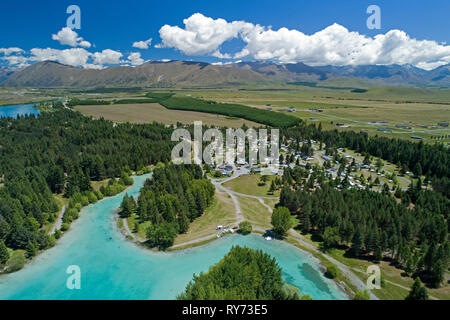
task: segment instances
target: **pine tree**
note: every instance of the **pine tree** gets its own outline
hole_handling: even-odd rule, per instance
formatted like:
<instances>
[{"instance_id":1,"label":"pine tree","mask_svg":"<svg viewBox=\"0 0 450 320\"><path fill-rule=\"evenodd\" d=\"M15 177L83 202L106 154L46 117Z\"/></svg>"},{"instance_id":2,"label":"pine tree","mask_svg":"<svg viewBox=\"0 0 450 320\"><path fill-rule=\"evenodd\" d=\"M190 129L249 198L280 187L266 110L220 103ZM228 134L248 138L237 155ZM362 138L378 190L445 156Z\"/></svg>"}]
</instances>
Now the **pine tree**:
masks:
<instances>
[{"instance_id":1,"label":"pine tree","mask_svg":"<svg viewBox=\"0 0 450 320\"><path fill-rule=\"evenodd\" d=\"M445 268L441 260L439 258L439 260L435 262L431 268L430 277L430 283L433 287L438 288L444 279Z\"/></svg>"},{"instance_id":2,"label":"pine tree","mask_svg":"<svg viewBox=\"0 0 450 320\"><path fill-rule=\"evenodd\" d=\"M353 255L357 256L362 252L363 246L363 237L362 233L361 228L358 228L355 233L352 240L352 245L351 250L353 254Z\"/></svg>"},{"instance_id":3,"label":"pine tree","mask_svg":"<svg viewBox=\"0 0 450 320\"><path fill-rule=\"evenodd\" d=\"M275 187L275 183L273 179L272 181L269 189L269 193L272 194L274 194L276 188Z\"/></svg>"},{"instance_id":4,"label":"pine tree","mask_svg":"<svg viewBox=\"0 0 450 320\"><path fill-rule=\"evenodd\" d=\"M423 286L421 281L419 277L417 277L414 282L411 288L411 290L407 297L406 296L405 300L428 300L428 293L424 286Z\"/></svg>"},{"instance_id":5,"label":"pine tree","mask_svg":"<svg viewBox=\"0 0 450 320\"><path fill-rule=\"evenodd\" d=\"M5 244L3 240L0 240L0 265L4 264L8 261L9 257L9 253Z\"/></svg>"}]
</instances>

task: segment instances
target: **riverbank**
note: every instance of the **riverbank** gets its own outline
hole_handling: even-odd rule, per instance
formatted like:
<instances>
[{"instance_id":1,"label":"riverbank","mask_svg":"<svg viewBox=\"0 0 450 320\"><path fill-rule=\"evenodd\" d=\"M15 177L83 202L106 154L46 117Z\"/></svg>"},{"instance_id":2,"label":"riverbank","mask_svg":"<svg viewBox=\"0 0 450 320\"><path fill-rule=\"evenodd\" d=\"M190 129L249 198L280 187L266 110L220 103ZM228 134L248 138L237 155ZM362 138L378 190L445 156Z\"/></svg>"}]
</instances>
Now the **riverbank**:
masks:
<instances>
[{"instance_id":1,"label":"riverbank","mask_svg":"<svg viewBox=\"0 0 450 320\"><path fill-rule=\"evenodd\" d=\"M323 253L317 248L308 243L295 231L291 230L284 242L294 245L299 249L314 256L324 275L328 267L335 265L339 270L338 276L333 280L345 293L347 297L353 297L356 292L366 290L370 292L365 283L360 280L349 268L334 259ZM233 175L225 179L216 179L209 177L216 188L216 194L223 193L228 196L228 202L234 206L233 214L234 222L229 224L236 224L249 218L246 212L241 207L240 201L247 198L263 204L260 209L268 212L261 212L256 216L268 215L272 214L273 209L263 201L267 198L271 199L276 197L268 197L263 194L251 195L236 191L229 188L225 184L248 176L249 172L243 168L240 170L235 170ZM185 249L202 246L218 239L215 229L216 225L226 225L217 220L215 224L203 224L202 229L209 228L203 232L199 232L190 235L187 240L180 243L176 243L165 251L179 251ZM118 228L125 238L138 245L146 247L143 243L142 239L137 240L136 235L132 233L126 219L122 219L117 221ZM249 220L253 224L253 232L264 235L267 231L271 229L270 218L265 220L262 228L260 219L257 221ZM371 299L378 300L377 296L371 293ZM222 215L215 209L213 215ZM209 213L205 213L205 215L196 219L196 220L204 218ZM210 230L208 235L202 235L208 230ZM257 183L255 179L252 175L252 182ZM197 238L192 236L198 234ZM246 192L246 189L240 191Z\"/></svg>"},{"instance_id":2,"label":"riverbank","mask_svg":"<svg viewBox=\"0 0 450 320\"><path fill-rule=\"evenodd\" d=\"M315 300L333 300L348 299L334 283L324 277L321 269L310 255L282 241L266 241L262 237L254 235L245 236L235 235L224 237L203 246L170 252L162 252L145 249L123 239L123 235L117 231L115 213L126 193L130 196L137 196L146 177L137 177L133 186L117 196L111 197L84 208L80 218L76 221L71 229L54 248L46 251L34 260L25 268L15 273L0 278L0 299L56 299L60 300L93 299L174 299L192 279L193 274L207 271L210 266L218 262L232 247L237 245L265 251L276 259L282 269L286 282L299 288L303 294L308 294ZM67 278L66 269L72 265L79 265L82 275L81 290L68 290L65 286Z\"/></svg>"},{"instance_id":3,"label":"riverbank","mask_svg":"<svg viewBox=\"0 0 450 320\"><path fill-rule=\"evenodd\" d=\"M329 266L333 264L319 252L308 247L303 243L291 236L284 239L275 241L282 241L287 244L293 245L299 250L311 255L315 260L323 275ZM139 247L155 252L160 252L157 249L148 247L143 239L139 239L133 234L128 226L127 220L120 218L118 211L117 211L114 218L115 224L118 230L126 240ZM178 244L168 248L165 252L180 252L189 249L203 246L225 237L232 237L232 234L225 234L218 238L216 234L214 234L207 236L194 239L184 243ZM360 283L356 286L353 282L362 282L356 277L354 277L350 280L341 273L344 271L348 274L349 270L341 270L341 272L336 279L332 279L337 286L341 289L348 299L352 299L357 290L363 289ZM262 238L267 232L258 228L257 228L251 233L261 235ZM373 294L371 299L378 300L378 298Z\"/></svg>"},{"instance_id":4,"label":"riverbank","mask_svg":"<svg viewBox=\"0 0 450 320\"><path fill-rule=\"evenodd\" d=\"M0 277L5 274L13 273L18 271L24 268L32 261L37 257L43 253L55 247L60 241L71 229L72 224L78 220L79 216L73 221L66 226L67 229L63 230L63 219L64 213L68 205L69 199L67 199L60 210L53 225L48 226L49 231L47 233L52 239L52 245L47 248L43 250L37 250L34 256L30 257L26 257L26 252L23 250L17 250L19 251L23 251L24 263L20 267L16 267L13 271L9 271L8 266L9 260L5 265L0 271ZM133 184L132 186L128 186L123 190L114 195L106 196L99 200L86 206L79 208L80 215L85 208L115 196L121 193L126 193L128 189L133 188ZM132 177L133 179L139 176L137 175ZM149 176L149 174L143 174ZM58 236L55 235L58 233ZM10 258L11 260L12 254Z\"/></svg>"}]
</instances>

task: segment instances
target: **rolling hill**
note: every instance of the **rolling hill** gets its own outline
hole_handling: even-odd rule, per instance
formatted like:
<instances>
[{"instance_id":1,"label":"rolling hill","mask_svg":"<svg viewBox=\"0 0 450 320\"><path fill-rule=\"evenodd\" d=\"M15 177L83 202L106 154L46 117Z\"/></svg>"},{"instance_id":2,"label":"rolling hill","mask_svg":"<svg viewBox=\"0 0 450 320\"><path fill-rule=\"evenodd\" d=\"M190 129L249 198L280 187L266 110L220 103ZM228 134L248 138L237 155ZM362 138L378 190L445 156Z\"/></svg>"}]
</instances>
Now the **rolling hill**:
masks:
<instances>
[{"instance_id":1,"label":"rolling hill","mask_svg":"<svg viewBox=\"0 0 450 320\"><path fill-rule=\"evenodd\" d=\"M450 87L450 65L446 65L430 71L423 70L410 65L394 65L384 66L378 65L356 66L320 66L314 67L301 63L293 63L283 64L267 61L254 61L223 65L215 65L202 62L180 61L163 62L159 61L151 61L137 67L121 66L114 66L99 70L77 68L50 61L45 61L34 64L24 69L13 72L9 69L0 69L0 82L2 86L23 87L39 87L43 88L56 87L84 88L105 87L203 87L226 86L252 84L263 85L287 83L307 83L334 82L339 79L341 82L358 80L371 86L404 86L427 87Z\"/></svg>"},{"instance_id":2,"label":"rolling hill","mask_svg":"<svg viewBox=\"0 0 450 320\"><path fill-rule=\"evenodd\" d=\"M5 86L50 87L73 87L77 88L96 87L131 87L138 86L145 87L202 86L233 85L249 83L267 83L268 79L262 75L253 71L222 67L200 62L173 61L169 62L149 62L137 67L120 66L110 67L101 70L85 69L73 67L50 61L45 61L34 64L14 74L1 84Z\"/></svg>"}]
</instances>

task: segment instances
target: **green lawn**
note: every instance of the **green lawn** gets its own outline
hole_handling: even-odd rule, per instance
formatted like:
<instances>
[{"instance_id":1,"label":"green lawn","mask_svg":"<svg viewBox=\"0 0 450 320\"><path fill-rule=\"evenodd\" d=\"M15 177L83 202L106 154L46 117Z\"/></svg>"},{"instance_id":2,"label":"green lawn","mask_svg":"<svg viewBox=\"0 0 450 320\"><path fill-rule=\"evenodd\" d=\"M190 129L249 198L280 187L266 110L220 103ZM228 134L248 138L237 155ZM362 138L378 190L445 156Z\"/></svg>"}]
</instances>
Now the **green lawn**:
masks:
<instances>
[{"instance_id":1,"label":"green lawn","mask_svg":"<svg viewBox=\"0 0 450 320\"><path fill-rule=\"evenodd\" d=\"M268 179L265 185L261 185L260 182L261 175L257 174L251 175L243 175L237 178L232 180L225 183L224 186L236 192L250 195L259 196L263 196L278 197L281 191L277 190L273 195L268 192L270 187L271 181L275 179L275 176L268 176L267 175Z\"/></svg>"},{"instance_id":2,"label":"green lawn","mask_svg":"<svg viewBox=\"0 0 450 320\"><path fill-rule=\"evenodd\" d=\"M239 202L241 207L242 213L246 220L252 223L252 225L267 229L272 229L271 218L271 214L267 208L260 203L257 199L241 197L238 197Z\"/></svg>"},{"instance_id":3,"label":"green lawn","mask_svg":"<svg viewBox=\"0 0 450 320\"><path fill-rule=\"evenodd\" d=\"M179 244L213 234L217 233L216 228L219 225L233 224L236 220L235 208L232 200L226 193L217 191L213 204L207 209L203 215L195 220L190 224L188 232L184 234L178 235L173 244Z\"/></svg>"}]
</instances>

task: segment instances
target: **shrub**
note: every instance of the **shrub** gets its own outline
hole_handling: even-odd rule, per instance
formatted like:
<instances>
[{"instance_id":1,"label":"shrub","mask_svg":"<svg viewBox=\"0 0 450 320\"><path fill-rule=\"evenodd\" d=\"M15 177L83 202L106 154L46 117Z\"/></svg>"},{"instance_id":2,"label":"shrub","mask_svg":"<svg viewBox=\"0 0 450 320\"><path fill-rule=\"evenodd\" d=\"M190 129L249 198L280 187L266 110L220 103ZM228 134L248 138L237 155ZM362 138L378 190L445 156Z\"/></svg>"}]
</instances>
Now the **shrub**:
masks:
<instances>
[{"instance_id":1,"label":"shrub","mask_svg":"<svg viewBox=\"0 0 450 320\"><path fill-rule=\"evenodd\" d=\"M94 191L94 193L98 200L102 200L104 197L104 195L99 191Z\"/></svg>"},{"instance_id":2,"label":"shrub","mask_svg":"<svg viewBox=\"0 0 450 320\"><path fill-rule=\"evenodd\" d=\"M336 265L335 266L334 264L327 267L327 272L326 270L325 275L327 278L334 279L338 277L339 271Z\"/></svg>"},{"instance_id":3,"label":"shrub","mask_svg":"<svg viewBox=\"0 0 450 320\"><path fill-rule=\"evenodd\" d=\"M89 203L96 203L98 200L94 192L90 192L89 191L88 196Z\"/></svg>"},{"instance_id":4,"label":"shrub","mask_svg":"<svg viewBox=\"0 0 450 320\"><path fill-rule=\"evenodd\" d=\"M365 290L366 291L357 291L354 297L354 300L370 300L370 296L369 292Z\"/></svg>"},{"instance_id":5,"label":"shrub","mask_svg":"<svg viewBox=\"0 0 450 320\"><path fill-rule=\"evenodd\" d=\"M80 198L82 206L86 206L90 204L89 198L87 196L83 196Z\"/></svg>"},{"instance_id":6,"label":"shrub","mask_svg":"<svg viewBox=\"0 0 450 320\"><path fill-rule=\"evenodd\" d=\"M59 239L61 236L62 235L61 230L56 230L55 234L54 235L55 239Z\"/></svg>"},{"instance_id":7,"label":"shrub","mask_svg":"<svg viewBox=\"0 0 450 320\"><path fill-rule=\"evenodd\" d=\"M65 231L69 230L70 226L68 223L63 223L61 227L61 231L65 232Z\"/></svg>"},{"instance_id":8,"label":"shrub","mask_svg":"<svg viewBox=\"0 0 450 320\"><path fill-rule=\"evenodd\" d=\"M239 233L240 233L244 235L250 234L252 231L252 225L251 223L247 221L244 221L239 224Z\"/></svg>"},{"instance_id":9,"label":"shrub","mask_svg":"<svg viewBox=\"0 0 450 320\"><path fill-rule=\"evenodd\" d=\"M6 270L9 272L14 272L19 270L22 269L26 262L26 259L23 252L19 251L17 251L13 253L11 257L7 263Z\"/></svg>"}]
</instances>

